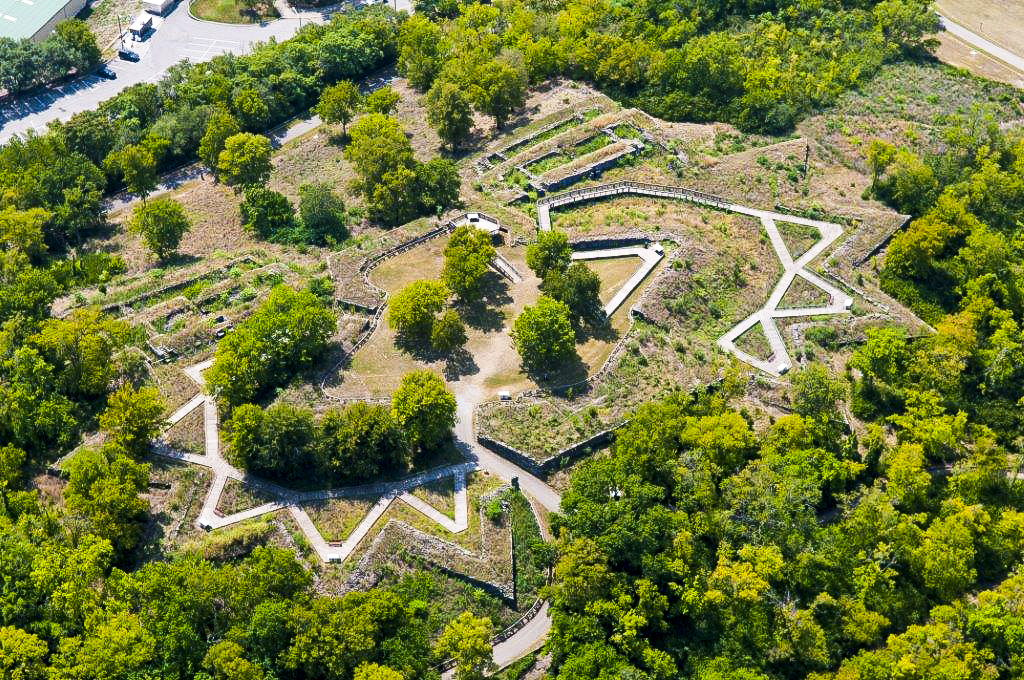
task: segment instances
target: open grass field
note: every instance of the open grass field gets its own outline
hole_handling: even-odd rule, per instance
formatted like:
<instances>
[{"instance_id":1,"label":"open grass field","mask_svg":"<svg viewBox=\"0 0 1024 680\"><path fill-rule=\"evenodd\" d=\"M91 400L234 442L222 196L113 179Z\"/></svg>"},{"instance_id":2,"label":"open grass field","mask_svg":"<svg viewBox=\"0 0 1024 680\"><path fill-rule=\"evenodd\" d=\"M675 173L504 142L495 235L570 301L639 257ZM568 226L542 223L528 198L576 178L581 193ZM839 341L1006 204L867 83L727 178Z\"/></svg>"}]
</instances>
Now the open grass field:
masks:
<instances>
[{"instance_id":1,"label":"open grass field","mask_svg":"<svg viewBox=\"0 0 1024 680\"><path fill-rule=\"evenodd\" d=\"M1020 56L1024 56L1024 3L1014 0L937 0L934 5L937 10L957 23L998 45Z\"/></svg>"},{"instance_id":2,"label":"open grass field","mask_svg":"<svg viewBox=\"0 0 1024 680\"><path fill-rule=\"evenodd\" d=\"M962 68L978 76L1024 89L1024 72L1014 68L998 59L978 50L963 40L947 32L943 32L938 35L939 44L934 54L939 59L945 63L958 68Z\"/></svg>"},{"instance_id":3,"label":"open grass field","mask_svg":"<svg viewBox=\"0 0 1024 680\"><path fill-rule=\"evenodd\" d=\"M237 0L192 0L190 7L192 14L201 19L226 23L255 23L280 17L279 13L270 1L251 6Z\"/></svg>"}]
</instances>

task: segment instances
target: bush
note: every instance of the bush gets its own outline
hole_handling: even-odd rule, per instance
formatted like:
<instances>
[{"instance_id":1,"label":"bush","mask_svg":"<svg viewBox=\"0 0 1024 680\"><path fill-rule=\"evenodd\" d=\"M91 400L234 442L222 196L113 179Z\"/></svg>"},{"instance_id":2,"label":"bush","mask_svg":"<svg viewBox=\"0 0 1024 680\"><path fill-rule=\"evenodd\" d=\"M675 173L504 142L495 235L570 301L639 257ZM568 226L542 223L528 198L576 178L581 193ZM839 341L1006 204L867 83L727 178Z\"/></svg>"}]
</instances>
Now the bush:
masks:
<instances>
[{"instance_id":1,"label":"bush","mask_svg":"<svg viewBox=\"0 0 1024 680\"><path fill-rule=\"evenodd\" d=\"M242 220L247 229L260 239L274 242L287 243L294 241L296 232L295 211L290 201L282 194L264 187L254 186L246 189L245 198L240 205Z\"/></svg>"},{"instance_id":2,"label":"bush","mask_svg":"<svg viewBox=\"0 0 1024 680\"><path fill-rule=\"evenodd\" d=\"M323 183L303 184L299 190L299 200L301 220L304 230L304 241L316 245L333 245L348 239L349 233L346 223L346 215L344 202L332 192L329 186Z\"/></svg>"}]
</instances>

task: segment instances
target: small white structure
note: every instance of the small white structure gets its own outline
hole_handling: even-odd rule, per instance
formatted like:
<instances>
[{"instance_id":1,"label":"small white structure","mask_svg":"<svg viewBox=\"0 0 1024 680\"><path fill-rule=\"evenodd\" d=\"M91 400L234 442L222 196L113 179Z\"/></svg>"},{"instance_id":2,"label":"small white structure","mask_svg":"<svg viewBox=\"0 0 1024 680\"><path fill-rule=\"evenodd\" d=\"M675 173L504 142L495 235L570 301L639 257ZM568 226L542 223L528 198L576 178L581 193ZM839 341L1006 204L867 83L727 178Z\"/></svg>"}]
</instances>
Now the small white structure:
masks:
<instances>
[{"instance_id":1,"label":"small white structure","mask_svg":"<svg viewBox=\"0 0 1024 680\"><path fill-rule=\"evenodd\" d=\"M498 392L498 396L501 401L511 401L511 395L509 390L501 390Z\"/></svg>"},{"instance_id":2,"label":"small white structure","mask_svg":"<svg viewBox=\"0 0 1024 680\"><path fill-rule=\"evenodd\" d=\"M475 212L471 212L464 215L454 221L455 226L469 225L486 232L493 238L500 236L501 227L499 223L494 219L484 214Z\"/></svg>"},{"instance_id":3,"label":"small white structure","mask_svg":"<svg viewBox=\"0 0 1024 680\"><path fill-rule=\"evenodd\" d=\"M149 14L144 12L137 17L129 27L129 33L136 38L141 40L151 29L153 24L153 17Z\"/></svg>"},{"instance_id":4,"label":"small white structure","mask_svg":"<svg viewBox=\"0 0 1024 680\"><path fill-rule=\"evenodd\" d=\"M177 0L143 0L142 5L143 9L148 12L162 17L167 11Z\"/></svg>"}]
</instances>

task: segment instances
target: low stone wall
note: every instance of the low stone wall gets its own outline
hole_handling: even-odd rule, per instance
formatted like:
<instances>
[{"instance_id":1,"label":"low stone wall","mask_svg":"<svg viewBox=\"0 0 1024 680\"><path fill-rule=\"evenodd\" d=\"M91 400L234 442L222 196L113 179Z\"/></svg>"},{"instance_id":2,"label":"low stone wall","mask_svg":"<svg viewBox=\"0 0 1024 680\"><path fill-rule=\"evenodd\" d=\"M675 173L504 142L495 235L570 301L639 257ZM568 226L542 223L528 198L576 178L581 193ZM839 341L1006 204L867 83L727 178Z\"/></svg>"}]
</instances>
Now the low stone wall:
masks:
<instances>
[{"instance_id":1,"label":"low stone wall","mask_svg":"<svg viewBox=\"0 0 1024 680\"><path fill-rule=\"evenodd\" d=\"M622 150L618 153L590 164L558 179L544 182L544 190L549 191L555 191L574 184L587 177L594 177L615 166L624 157L642 151L642 145L636 144Z\"/></svg>"},{"instance_id":2,"label":"low stone wall","mask_svg":"<svg viewBox=\"0 0 1024 680\"><path fill-rule=\"evenodd\" d=\"M541 477L568 466L575 461L592 453L594 448L605 446L613 441L615 432L630 421L626 420L611 428L600 432L561 450L543 460L539 461L505 443L483 435L477 435L477 440L480 444L537 476Z\"/></svg>"}]
</instances>

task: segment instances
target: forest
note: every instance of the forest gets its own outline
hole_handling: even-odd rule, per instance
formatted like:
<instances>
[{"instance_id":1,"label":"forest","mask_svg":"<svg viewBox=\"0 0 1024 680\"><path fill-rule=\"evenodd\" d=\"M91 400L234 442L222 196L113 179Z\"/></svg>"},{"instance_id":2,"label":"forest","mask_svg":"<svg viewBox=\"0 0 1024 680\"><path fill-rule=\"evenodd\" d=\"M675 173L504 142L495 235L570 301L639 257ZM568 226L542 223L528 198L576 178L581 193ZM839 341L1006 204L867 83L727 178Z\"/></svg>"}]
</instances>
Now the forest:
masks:
<instances>
[{"instance_id":1,"label":"forest","mask_svg":"<svg viewBox=\"0 0 1024 680\"><path fill-rule=\"evenodd\" d=\"M440 677L438 663L455 656L460 679L482 678L491 624L467 614L437 626L429 603L409 582L336 597L324 595L294 551L263 545L241 559L210 559L192 550L149 560L139 553L149 469L145 457L165 410L144 361L142 329L92 309L53 317L56 298L109 280L126 266L118 256L82 245L110 233L104 200L125 188L145 196L162 172L196 159L223 172L222 182L244 193L248 228L269 241L330 243L346 238L342 206L312 187L300 220L265 186L270 150L259 134L315 106L328 118L337 85L394 65L428 100L433 124L453 150L466 141L473 112L511 125L528 89L558 75L587 82L624 103L671 121L725 121L751 133L785 133L894 61L927 59L937 18L922 0L625 0L497 0L492 4L421 0L412 17L383 7L345 14L245 56L223 56L201 65L183 62L157 83L132 86L96 109L0 147L0 629L0 674L5 680L294 679L390 680ZM892 240L880 268L885 291L914 310L935 332L913 338L896 329L873 330L851 355L841 376L816 363L792 376L793 412L760 429L739 402L744 386L732 371L715 387L685 390L639 408L608 450L576 468L555 516L548 677L560 679L834 680L1000 680L1024 677L1024 484L1020 462L1024 428L1024 135L1016 127L969 112L951 117L914 146L874 141L865 151L872 178L869 194L911 218ZM360 480L414 463L425 447L438 446L454 424L455 398L422 375L402 386L394 408L349 405L323 414L262 403L323 356L336 318L320 285L303 290L281 286L219 345L209 379L227 420L236 462L287 481L301 463L327 479ZM374 225L393 226L457 203L459 178L449 157L418 162L386 105L346 130ZM30 480L79 446L59 501L32 487ZM4 53L75 49L76 25L66 24L51 46L0 45ZM0 58L0 87L15 90L34 85L14 77L31 71ZM85 42L42 80L98 59ZM544 281L565 298L596 282ZM839 406L868 425L858 436ZM333 120L349 123L346 105L338 105ZM310 216L322 204L327 228Z\"/></svg>"}]
</instances>

